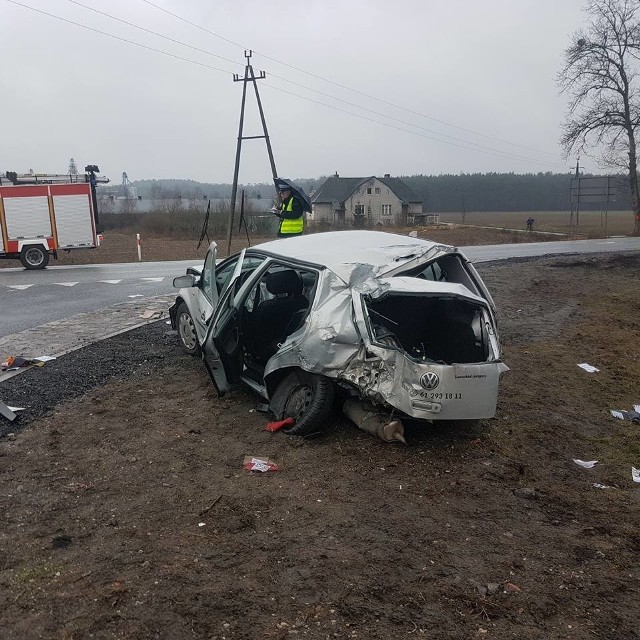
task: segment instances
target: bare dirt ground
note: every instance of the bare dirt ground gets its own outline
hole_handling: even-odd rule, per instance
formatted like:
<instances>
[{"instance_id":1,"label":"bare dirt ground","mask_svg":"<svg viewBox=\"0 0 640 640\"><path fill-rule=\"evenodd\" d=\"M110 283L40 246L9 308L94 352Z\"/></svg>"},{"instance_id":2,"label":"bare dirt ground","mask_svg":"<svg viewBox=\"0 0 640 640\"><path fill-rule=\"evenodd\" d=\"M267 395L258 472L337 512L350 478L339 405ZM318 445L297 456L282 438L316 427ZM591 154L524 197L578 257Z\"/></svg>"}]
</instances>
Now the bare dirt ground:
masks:
<instances>
[{"instance_id":1,"label":"bare dirt ground","mask_svg":"<svg viewBox=\"0 0 640 640\"><path fill-rule=\"evenodd\" d=\"M640 302L637 295L640 255L573 257L478 265L499 306L505 360L512 370L503 377L497 417L476 427L440 426L408 429L408 446L386 444L361 432L337 415L322 438L303 440L263 431L268 417L255 411L256 398L243 390L217 399L201 362L182 355L163 322L98 344L1 384L3 401L37 408L0 441L0 626L3 638L85 639L256 639L323 638L544 639L554 638L624 640L640 638L637 610L640 593L640 486L631 480L631 464L640 467L640 425L611 418L609 409L628 409L640 400ZM282 467L278 473L254 475L240 468L246 454L269 456ZM592 470L578 467L571 458L600 461ZM576 366L586 361L601 370L591 375Z\"/></svg>"}]
</instances>

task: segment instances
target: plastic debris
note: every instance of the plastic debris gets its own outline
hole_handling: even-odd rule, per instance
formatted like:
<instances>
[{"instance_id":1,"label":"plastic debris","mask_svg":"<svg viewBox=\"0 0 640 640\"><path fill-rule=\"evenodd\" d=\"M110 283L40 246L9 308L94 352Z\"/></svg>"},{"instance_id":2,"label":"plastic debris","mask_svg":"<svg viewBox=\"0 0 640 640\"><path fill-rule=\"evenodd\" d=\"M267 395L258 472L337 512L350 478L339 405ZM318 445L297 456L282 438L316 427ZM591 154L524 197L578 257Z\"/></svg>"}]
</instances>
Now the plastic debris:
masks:
<instances>
[{"instance_id":1,"label":"plastic debris","mask_svg":"<svg viewBox=\"0 0 640 640\"><path fill-rule=\"evenodd\" d=\"M577 366L590 373L598 372L601 371L597 368L587 363L582 363L577 365Z\"/></svg>"},{"instance_id":2,"label":"plastic debris","mask_svg":"<svg viewBox=\"0 0 640 640\"><path fill-rule=\"evenodd\" d=\"M639 483L640 483L640 469L638 469L632 466L632 478L634 482Z\"/></svg>"},{"instance_id":3,"label":"plastic debris","mask_svg":"<svg viewBox=\"0 0 640 640\"><path fill-rule=\"evenodd\" d=\"M41 367L45 365L45 363L56 359L55 357L47 356L42 356L27 358L20 356L11 356L13 355L7 357L6 361L2 362L0 366L1 371L12 371L32 366L37 366Z\"/></svg>"},{"instance_id":4,"label":"plastic debris","mask_svg":"<svg viewBox=\"0 0 640 640\"><path fill-rule=\"evenodd\" d=\"M640 422L640 411L637 410L640 409L640 405L634 405L634 409L630 411L620 410L610 410L610 414L615 418L620 419L625 421Z\"/></svg>"},{"instance_id":5,"label":"plastic debris","mask_svg":"<svg viewBox=\"0 0 640 640\"><path fill-rule=\"evenodd\" d=\"M281 421L269 422L266 426L266 430L270 432L275 432L279 430L284 427L289 427L295 425L295 419L289 417Z\"/></svg>"},{"instance_id":6,"label":"plastic debris","mask_svg":"<svg viewBox=\"0 0 640 640\"><path fill-rule=\"evenodd\" d=\"M578 465L584 468L590 469L594 467L597 463L598 462L597 460L589 461L585 461L578 459L573 459L573 462Z\"/></svg>"},{"instance_id":7,"label":"plastic debris","mask_svg":"<svg viewBox=\"0 0 640 640\"><path fill-rule=\"evenodd\" d=\"M16 414L6 405L0 401L0 416L1 416L12 422L17 418Z\"/></svg>"},{"instance_id":8,"label":"plastic debris","mask_svg":"<svg viewBox=\"0 0 640 640\"><path fill-rule=\"evenodd\" d=\"M246 456L243 462L243 469L253 472L262 472L279 471L280 469L276 463L266 457Z\"/></svg>"},{"instance_id":9,"label":"plastic debris","mask_svg":"<svg viewBox=\"0 0 640 640\"><path fill-rule=\"evenodd\" d=\"M15 413L19 411L23 411L26 409L23 407L16 407L8 406L7 404L7 408L11 411Z\"/></svg>"},{"instance_id":10,"label":"plastic debris","mask_svg":"<svg viewBox=\"0 0 640 640\"><path fill-rule=\"evenodd\" d=\"M206 526L206 523L204 522L199 522L198 525L198 527L202 527Z\"/></svg>"},{"instance_id":11,"label":"plastic debris","mask_svg":"<svg viewBox=\"0 0 640 640\"><path fill-rule=\"evenodd\" d=\"M594 483L591 485L595 488L600 489L608 489L612 488L611 486L602 484L600 483Z\"/></svg>"}]
</instances>

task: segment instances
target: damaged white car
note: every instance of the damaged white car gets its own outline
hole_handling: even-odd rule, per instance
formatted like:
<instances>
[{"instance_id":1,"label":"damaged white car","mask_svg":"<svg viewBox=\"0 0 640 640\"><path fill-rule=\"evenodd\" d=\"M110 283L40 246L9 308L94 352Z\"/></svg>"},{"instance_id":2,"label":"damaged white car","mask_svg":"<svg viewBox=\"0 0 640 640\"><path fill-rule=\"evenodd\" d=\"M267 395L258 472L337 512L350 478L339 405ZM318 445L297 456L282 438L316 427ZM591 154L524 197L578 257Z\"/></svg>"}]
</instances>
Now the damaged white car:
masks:
<instances>
[{"instance_id":1,"label":"damaged white car","mask_svg":"<svg viewBox=\"0 0 640 640\"><path fill-rule=\"evenodd\" d=\"M495 414L500 374L509 368L502 362L493 300L472 264L455 248L412 237L373 231L340 231L275 240L245 250L216 264L216 243L212 243L201 271L191 268L173 283L180 291L170 313L172 328L176 329L185 352L201 355L219 394L242 382L266 399L276 419L293 418L294 424L285 432L298 435L310 435L323 429L333 408L336 393L352 398L350 418L365 423L368 410L400 421L404 417L426 421L490 418Z\"/></svg>"}]
</instances>

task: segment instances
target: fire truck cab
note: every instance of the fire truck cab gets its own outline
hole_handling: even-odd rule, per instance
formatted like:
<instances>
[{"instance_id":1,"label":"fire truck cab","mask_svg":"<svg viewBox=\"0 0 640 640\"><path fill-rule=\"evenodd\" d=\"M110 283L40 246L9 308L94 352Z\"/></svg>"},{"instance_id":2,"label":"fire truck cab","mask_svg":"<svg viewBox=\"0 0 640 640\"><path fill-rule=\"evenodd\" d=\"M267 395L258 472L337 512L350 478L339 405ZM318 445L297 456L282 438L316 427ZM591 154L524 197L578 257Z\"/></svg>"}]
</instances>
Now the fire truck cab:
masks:
<instances>
[{"instance_id":1,"label":"fire truck cab","mask_svg":"<svg viewBox=\"0 0 640 640\"><path fill-rule=\"evenodd\" d=\"M96 165L87 165L84 174L18 174L14 172L7 172L4 177L0 177L0 258L18 259L27 270L42 269L48 265L51 254L55 259L59 250L67 251L83 248L94 248L98 246L97 227L98 219L95 192L96 184L109 182L108 178L96 175L99 170Z\"/></svg>"}]
</instances>

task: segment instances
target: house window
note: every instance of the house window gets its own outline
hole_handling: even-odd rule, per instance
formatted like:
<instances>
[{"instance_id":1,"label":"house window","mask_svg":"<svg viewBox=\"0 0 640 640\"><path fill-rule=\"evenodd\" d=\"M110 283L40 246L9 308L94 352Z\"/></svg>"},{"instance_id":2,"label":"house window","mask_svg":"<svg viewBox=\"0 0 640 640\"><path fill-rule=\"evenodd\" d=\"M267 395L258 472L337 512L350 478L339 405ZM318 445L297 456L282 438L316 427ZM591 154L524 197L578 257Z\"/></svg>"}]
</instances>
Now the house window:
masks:
<instances>
[{"instance_id":1,"label":"house window","mask_svg":"<svg viewBox=\"0 0 640 640\"><path fill-rule=\"evenodd\" d=\"M367 215L370 219L371 218L372 212L372 208L373 207L369 206L367 208Z\"/></svg>"},{"instance_id":2,"label":"house window","mask_svg":"<svg viewBox=\"0 0 640 640\"><path fill-rule=\"evenodd\" d=\"M391 205L389 204L383 204L382 207L382 216L391 216Z\"/></svg>"},{"instance_id":3,"label":"house window","mask_svg":"<svg viewBox=\"0 0 640 640\"><path fill-rule=\"evenodd\" d=\"M355 205L354 210L354 215L358 217L363 217L365 214L364 205Z\"/></svg>"},{"instance_id":4,"label":"house window","mask_svg":"<svg viewBox=\"0 0 640 640\"><path fill-rule=\"evenodd\" d=\"M381 191L379 187L376 187L375 190L375 194L378 195L382 192Z\"/></svg>"},{"instance_id":5,"label":"house window","mask_svg":"<svg viewBox=\"0 0 640 640\"><path fill-rule=\"evenodd\" d=\"M367 195L370 195L372 193L372 189L371 188L367 188Z\"/></svg>"}]
</instances>

